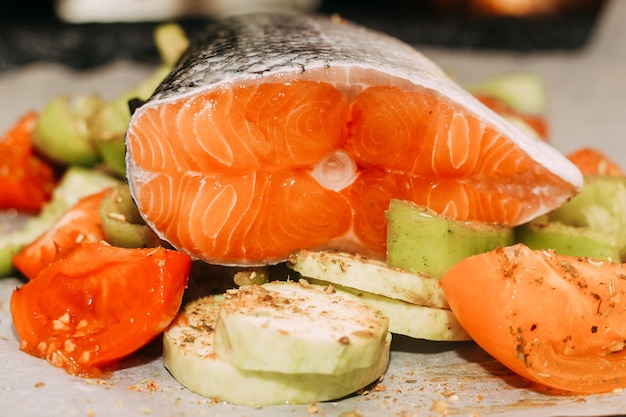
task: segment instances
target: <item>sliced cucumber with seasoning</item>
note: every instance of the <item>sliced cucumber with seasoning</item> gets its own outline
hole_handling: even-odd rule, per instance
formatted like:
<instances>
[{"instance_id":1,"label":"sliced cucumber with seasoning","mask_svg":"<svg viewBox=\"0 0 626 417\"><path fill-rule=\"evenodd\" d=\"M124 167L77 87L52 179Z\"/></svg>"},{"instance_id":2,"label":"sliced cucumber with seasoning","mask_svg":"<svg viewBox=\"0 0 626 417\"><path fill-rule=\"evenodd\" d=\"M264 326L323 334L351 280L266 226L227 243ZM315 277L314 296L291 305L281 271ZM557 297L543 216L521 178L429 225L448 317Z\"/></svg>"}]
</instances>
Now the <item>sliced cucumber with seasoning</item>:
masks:
<instances>
[{"instance_id":1,"label":"sliced cucumber with seasoning","mask_svg":"<svg viewBox=\"0 0 626 417\"><path fill-rule=\"evenodd\" d=\"M207 397L234 404L249 405L305 404L339 399L367 386L381 377L387 368L392 335L387 334L380 354L371 366L337 374L303 373L284 373L243 370L221 359L213 350L216 323L223 296L210 296L190 302L178 317L163 334L163 360L165 366L175 379L192 391ZM274 351L265 351L264 355L275 355Z\"/></svg>"},{"instance_id":2,"label":"sliced cucumber with seasoning","mask_svg":"<svg viewBox=\"0 0 626 417\"><path fill-rule=\"evenodd\" d=\"M389 320L378 311L360 302L335 293L327 293L318 288L289 281L276 281L261 285L243 286L229 293L221 306L215 330L214 350L220 358L240 368L248 370L277 372L290 374L300 373L339 374L373 366L378 362L385 349Z\"/></svg>"},{"instance_id":3,"label":"sliced cucumber with seasoning","mask_svg":"<svg viewBox=\"0 0 626 417\"><path fill-rule=\"evenodd\" d=\"M289 257L288 266L306 278L314 278L325 282L344 286L416 304L442 308L449 308L443 292L439 287L438 279L400 270L382 262L343 252L302 250Z\"/></svg>"},{"instance_id":4,"label":"sliced cucumber with seasoning","mask_svg":"<svg viewBox=\"0 0 626 417\"><path fill-rule=\"evenodd\" d=\"M389 318L389 329L392 333L404 335L414 338L435 341L463 341L470 340L469 336L455 317L451 310L418 305L395 299L355 289L334 284L330 284L324 281L315 279L309 279L310 283L317 286L323 286L332 285L337 292L345 296L351 296L356 300L377 309L385 316Z\"/></svg>"},{"instance_id":5,"label":"sliced cucumber with seasoning","mask_svg":"<svg viewBox=\"0 0 626 417\"><path fill-rule=\"evenodd\" d=\"M131 197L128 185L126 183L122 183L108 191L104 196L100 204L99 211L102 223L103 232L108 243L114 246L126 248L132 248L155 247L163 243L150 227L145 223Z\"/></svg>"},{"instance_id":6,"label":"sliced cucumber with seasoning","mask_svg":"<svg viewBox=\"0 0 626 417\"><path fill-rule=\"evenodd\" d=\"M560 254L572 256L583 256L600 260L613 259L620 260L620 249L616 233L609 233L588 227L580 227L564 224L558 221L548 221L548 216L544 215L530 222L515 228L516 242L522 243L533 249L552 249Z\"/></svg>"},{"instance_id":7,"label":"sliced cucumber with seasoning","mask_svg":"<svg viewBox=\"0 0 626 417\"><path fill-rule=\"evenodd\" d=\"M47 230L71 207L81 198L119 184L119 181L101 172L75 166L68 168L55 189L50 200L42 209L38 215L27 220L22 228L0 236L0 276L7 276L15 272L12 263L13 256L18 253L23 246L31 242Z\"/></svg>"},{"instance_id":8,"label":"sliced cucumber with seasoning","mask_svg":"<svg viewBox=\"0 0 626 417\"><path fill-rule=\"evenodd\" d=\"M388 224L387 235L387 263L394 267L414 273L427 275L438 279L454 264L470 256L488 251L500 246L508 246L514 243L514 229L494 224L469 221L465 222L453 220L440 215L425 207L406 201L394 199L390 203L386 216Z\"/></svg>"}]
</instances>

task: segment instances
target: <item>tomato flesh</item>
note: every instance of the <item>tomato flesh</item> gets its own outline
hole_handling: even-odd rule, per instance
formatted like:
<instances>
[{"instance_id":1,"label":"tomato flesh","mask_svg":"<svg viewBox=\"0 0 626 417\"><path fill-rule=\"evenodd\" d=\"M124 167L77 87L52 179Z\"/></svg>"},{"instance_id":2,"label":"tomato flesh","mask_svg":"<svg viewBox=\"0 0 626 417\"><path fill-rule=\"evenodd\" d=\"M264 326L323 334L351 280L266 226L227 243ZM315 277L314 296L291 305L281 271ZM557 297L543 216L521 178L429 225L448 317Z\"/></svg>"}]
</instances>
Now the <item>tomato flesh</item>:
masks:
<instances>
[{"instance_id":1,"label":"tomato flesh","mask_svg":"<svg viewBox=\"0 0 626 417\"><path fill-rule=\"evenodd\" d=\"M487 352L513 371L530 380L552 388L578 393L598 393L626 387L626 266L609 262L599 262L585 258L560 255L552 251L532 250L520 243L468 258L451 267L441 279L440 284L454 313L470 336Z\"/></svg>"},{"instance_id":2,"label":"tomato flesh","mask_svg":"<svg viewBox=\"0 0 626 417\"><path fill-rule=\"evenodd\" d=\"M59 251L77 246L82 242L97 242L105 240L105 236L102 227L99 211L99 206L106 192L104 191L84 197L62 215L53 226L28 245L24 246L12 259L13 264L23 275L29 279L35 278L41 270L55 260Z\"/></svg>"},{"instance_id":3,"label":"tomato flesh","mask_svg":"<svg viewBox=\"0 0 626 417\"><path fill-rule=\"evenodd\" d=\"M134 249L117 248L101 243L84 243L64 252L51 264L42 270L37 277L13 292L10 305L14 326L21 340L20 348L27 353L48 360L51 364L63 368L69 373L79 375L98 375L103 368L138 350L160 334L178 313L187 281L192 258L186 254L162 248Z\"/></svg>"},{"instance_id":4,"label":"tomato flesh","mask_svg":"<svg viewBox=\"0 0 626 417\"><path fill-rule=\"evenodd\" d=\"M36 155L32 143L32 136L38 117L36 112L31 111L23 115L18 121L0 140L0 208L30 211L38 211L51 197L56 181L55 175L51 165Z\"/></svg>"}]
</instances>

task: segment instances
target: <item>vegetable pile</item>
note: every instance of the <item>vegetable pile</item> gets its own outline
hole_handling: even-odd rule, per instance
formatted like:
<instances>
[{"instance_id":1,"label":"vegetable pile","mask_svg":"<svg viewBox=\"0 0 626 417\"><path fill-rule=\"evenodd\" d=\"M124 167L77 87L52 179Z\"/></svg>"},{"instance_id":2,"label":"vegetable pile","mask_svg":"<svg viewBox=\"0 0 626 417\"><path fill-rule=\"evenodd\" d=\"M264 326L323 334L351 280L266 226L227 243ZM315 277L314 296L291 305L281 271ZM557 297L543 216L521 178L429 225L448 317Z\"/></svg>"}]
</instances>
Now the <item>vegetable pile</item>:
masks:
<instances>
[{"instance_id":1,"label":"vegetable pile","mask_svg":"<svg viewBox=\"0 0 626 417\"><path fill-rule=\"evenodd\" d=\"M0 141L0 208L33 213L23 229L0 236L0 276L21 275L25 283L14 291L10 308L22 350L76 375L97 376L164 333L164 364L182 384L204 395L239 404L301 403L341 398L379 379L388 365L392 333L425 340L471 340L522 377L549 387L579 393L605 392L626 387L624 301L626 272L621 262L626 250L626 176L620 167L595 149L585 147L567 156L586 176L582 193L554 211L515 228L477 222L456 222L407 201L391 200L387 215L387 262L374 261L355 254L302 250L292 255L284 269L233 269L228 277L232 289L183 302L193 261L188 255L171 249L141 220L124 180L124 132L130 116L129 101L146 99L171 68L186 44L185 36L176 25L164 25L155 34L164 62L147 81L107 103L94 96L54 99L40 114L28 111ZM544 140L549 140L540 79L517 74L497 78L469 89L490 108ZM314 338L297 330L310 325L317 328ZM256 345L245 343L253 333Z\"/></svg>"}]
</instances>

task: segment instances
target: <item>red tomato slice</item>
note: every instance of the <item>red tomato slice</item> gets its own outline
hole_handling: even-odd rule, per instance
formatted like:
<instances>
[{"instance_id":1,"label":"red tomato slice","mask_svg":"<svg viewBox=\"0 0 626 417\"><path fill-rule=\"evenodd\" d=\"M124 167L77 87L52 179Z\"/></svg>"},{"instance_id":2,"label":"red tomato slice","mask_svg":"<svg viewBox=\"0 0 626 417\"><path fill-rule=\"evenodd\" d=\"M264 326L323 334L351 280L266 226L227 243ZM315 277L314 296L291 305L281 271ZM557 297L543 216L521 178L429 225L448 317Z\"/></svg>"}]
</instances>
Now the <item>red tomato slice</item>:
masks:
<instances>
[{"instance_id":1,"label":"red tomato slice","mask_svg":"<svg viewBox=\"0 0 626 417\"><path fill-rule=\"evenodd\" d=\"M59 218L53 226L31 243L23 247L12 259L13 264L27 279L33 279L40 271L54 260L60 250L66 249L77 246L82 242L98 242L105 239L99 212L99 205L107 190L82 198Z\"/></svg>"},{"instance_id":2,"label":"red tomato slice","mask_svg":"<svg viewBox=\"0 0 626 417\"><path fill-rule=\"evenodd\" d=\"M593 261L586 258L560 255L552 251L532 250L523 245L518 244L468 258L455 265L442 277L440 284L454 313L470 336L487 352L513 371L528 379L552 388L578 393L598 393L626 387L626 276L626 266L612 263Z\"/></svg>"},{"instance_id":3,"label":"red tomato slice","mask_svg":"<svg viewBox=\"0 0 626 417\"><path fill-rule=\"evenodd\" d=\"M32 136L38 117L37 112L27 112L0 140L0 208L5 209L13 208L19 210L38 211L45 202L49 201L56 182L55 176L52 168L47 162L36 156L32 144Z\"/></svg>"},{"instance_id":4,"label":"red tomato slice","mask_svg":"<svg viewBox=\"0 0 626 417\"><path fill-rule=\"evenodd\" d=\"M84 243L61 254L55 262L43 269L37 277L13 292L10 305L14 326L21 340L20 348L31 355L46 359L52 364L76 375L98 375L103 367L111 364L141 348L162 332L178 313L187 281L192 258L186 254L162 248L132 249L119 248L100 243Z\"/></svg>"}]
</instances>

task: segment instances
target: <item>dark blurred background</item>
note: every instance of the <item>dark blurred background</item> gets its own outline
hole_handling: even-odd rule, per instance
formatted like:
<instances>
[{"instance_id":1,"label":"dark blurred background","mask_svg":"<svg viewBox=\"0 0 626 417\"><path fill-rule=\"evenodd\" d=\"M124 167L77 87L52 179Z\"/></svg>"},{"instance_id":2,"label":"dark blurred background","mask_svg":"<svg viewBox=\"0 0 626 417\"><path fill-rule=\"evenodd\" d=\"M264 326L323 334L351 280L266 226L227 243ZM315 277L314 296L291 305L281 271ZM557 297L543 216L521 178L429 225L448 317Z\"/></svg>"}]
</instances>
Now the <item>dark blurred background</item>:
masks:
<instances>
[{"instance_id":1,"label":"dark blurred background","mask_svg":"<svg viewBox=\"0 0 626 417\"><path fill-rule=\"evenodd\" d=\"M531 0L525 1L495 0L373 0L322 0L315 11L327 14L337 13L343 17L388 33L416 46L437 46L449 48L506 50L524 52L558 50L577 50L584 47L591 36L603 4L602 0ZM47 61L61 62L74 68L89 68L120 58L152 63L158 60L152 37L153 29L159 22L142 21L128 22L92 22L69 23L57 17L53 0L1 0L0 5L0 71L34 62ZM190 33L202 27L210 17L189 16L176 19Z\"/></svg>"}]
</instances>

